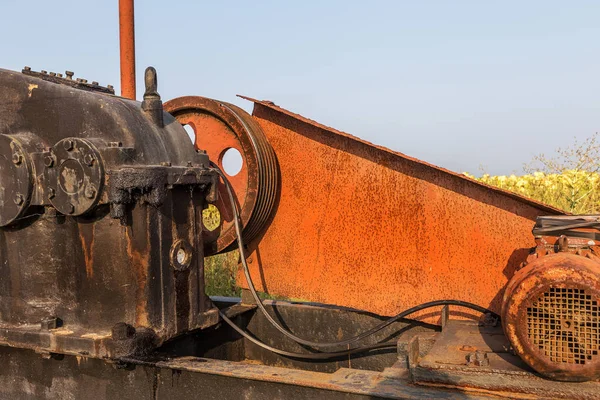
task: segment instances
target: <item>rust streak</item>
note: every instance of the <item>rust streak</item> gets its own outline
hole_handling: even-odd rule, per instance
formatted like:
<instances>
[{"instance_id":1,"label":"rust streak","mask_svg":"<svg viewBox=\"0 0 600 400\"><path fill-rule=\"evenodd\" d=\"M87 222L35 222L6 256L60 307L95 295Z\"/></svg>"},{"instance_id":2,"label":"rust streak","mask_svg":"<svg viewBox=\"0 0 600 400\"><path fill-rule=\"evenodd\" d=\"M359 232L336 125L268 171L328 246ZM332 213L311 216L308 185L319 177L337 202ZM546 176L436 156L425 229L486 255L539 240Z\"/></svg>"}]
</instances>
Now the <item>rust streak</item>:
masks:
<instances>
[{"instance_id":1,"label":"rust streak","mask_svg":"<svg viewBox=\"0 0 600 400\"><path fill-rule=\"evenodd\" d=\"M95 229L95 224L83 225L85 224L79 224L79 235L82 245L83 252L85 265L86 269L86 275L88 279L93 278L94 272L93 268L94 260L94 251Z\"/></svg>"},{"instance_id":2,"label":"rust streak","mask_svg":"<svg viewBox=\"0 0 600 400\"><path fill-rule=\"evenodd\" d=\"M127 252L130 258L132 269L136 276L136 322L136 326L148 326L147 301L146 291L148 270L149 260L149 256L148 252L141 249L137 249L134 243L131 228L126 228L127 248ZM146 237L147 246L149 246L148 234Z\"/></svg>"}]
</instances>

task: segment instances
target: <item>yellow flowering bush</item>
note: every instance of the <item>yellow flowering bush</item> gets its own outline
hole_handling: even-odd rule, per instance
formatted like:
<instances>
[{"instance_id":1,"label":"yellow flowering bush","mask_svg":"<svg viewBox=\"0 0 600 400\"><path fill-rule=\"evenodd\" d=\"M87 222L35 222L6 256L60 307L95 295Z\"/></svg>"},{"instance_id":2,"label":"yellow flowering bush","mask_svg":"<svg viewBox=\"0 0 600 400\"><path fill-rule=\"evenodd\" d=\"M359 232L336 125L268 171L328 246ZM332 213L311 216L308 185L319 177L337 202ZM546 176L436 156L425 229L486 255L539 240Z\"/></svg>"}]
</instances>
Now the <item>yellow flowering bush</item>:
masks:
<instances>
[{"instance_id":1,"label":"yellow flowering bush","mask_svg":"<svg viewBox=\"0 0 600 400\"><path fill-rule=\"evenodd\" d=\"M547 204L575 214L595 214L600 212L600 199L598 195L600 188L600 175L596 172L591 172L575 169L570 169L557 173L546 173L537 171L527 175L493 176L486 174L477 178L465 172L465 175L486 184L504 189Z\"/></svg>"}]
</instances>

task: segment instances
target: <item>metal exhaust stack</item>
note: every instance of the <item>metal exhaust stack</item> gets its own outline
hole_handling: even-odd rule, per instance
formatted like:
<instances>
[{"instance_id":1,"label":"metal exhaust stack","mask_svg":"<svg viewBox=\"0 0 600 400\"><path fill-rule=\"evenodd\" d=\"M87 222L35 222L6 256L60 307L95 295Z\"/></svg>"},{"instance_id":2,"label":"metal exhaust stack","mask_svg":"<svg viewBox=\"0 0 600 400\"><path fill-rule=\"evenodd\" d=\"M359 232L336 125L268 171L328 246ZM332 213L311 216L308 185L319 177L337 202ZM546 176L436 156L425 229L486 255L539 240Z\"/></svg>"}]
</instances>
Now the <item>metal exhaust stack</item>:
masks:
<instances>
[{"instance_id":1,"label":"metal exhaust stack","mask_svg":"<svg viewBox=\"0 0 600 400\"><path fill-rule=\"evenodd\" d=\"M134 0L119 0L119 20L120 42L120 60L121 82L121 96L127 98L136 99L136 84L135 61L135 36L134 13Z\"/></svg>"}]
</instances>

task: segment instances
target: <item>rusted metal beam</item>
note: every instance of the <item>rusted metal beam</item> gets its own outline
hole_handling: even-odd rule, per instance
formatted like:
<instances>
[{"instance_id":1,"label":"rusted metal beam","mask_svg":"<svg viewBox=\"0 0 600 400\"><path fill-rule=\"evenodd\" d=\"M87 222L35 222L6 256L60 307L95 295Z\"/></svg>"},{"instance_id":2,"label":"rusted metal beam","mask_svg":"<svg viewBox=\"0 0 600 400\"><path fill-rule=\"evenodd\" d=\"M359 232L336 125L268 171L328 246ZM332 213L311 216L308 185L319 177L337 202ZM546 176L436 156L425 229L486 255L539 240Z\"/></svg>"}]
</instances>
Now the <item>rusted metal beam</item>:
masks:
<instances>
[{"instance_id":1,"label":"rusted metal beam","mask_svg":"<svg viewBox=\"0 0 600 400\"><path fill-rule=\"evenodd\" d=\"M135 61L135 35L134 12L134 0L119 0L119 20L120 42L120 62L121 84L121 96L132 99L136 99L136 84Z\"/></svg>"},{"instance_id":2,"label":"rusted metal beam","mask_svg":"<svg viewBox=\"0 0 600 400\"><path fill-rule=\"evenodd\" d=\"M280 169L280 199L272 221L261 240L253 242L249 259L254 280L260 290L289 297L353 307L387 315L427 301L451 298L473 302L499 312L502 290L518 265L523 262L534 243L531 230L538 215L561 214L559 210L503 190L484 185L474 180L322 125L267 102L246 98L255 103L253 115L274 148Z\"/></svg>"}]
</instances>

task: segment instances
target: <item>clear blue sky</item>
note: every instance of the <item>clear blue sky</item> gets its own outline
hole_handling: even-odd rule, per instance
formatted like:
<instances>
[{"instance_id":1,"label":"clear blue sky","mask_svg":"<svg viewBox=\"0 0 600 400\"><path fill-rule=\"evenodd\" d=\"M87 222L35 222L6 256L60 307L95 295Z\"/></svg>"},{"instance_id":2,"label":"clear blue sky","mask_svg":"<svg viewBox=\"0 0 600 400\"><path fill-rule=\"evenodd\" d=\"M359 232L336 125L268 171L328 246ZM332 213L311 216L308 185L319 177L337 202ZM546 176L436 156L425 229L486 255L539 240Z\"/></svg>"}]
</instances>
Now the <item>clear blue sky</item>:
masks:
<instances>
[{"instance_id":1,"label":"clear blue sky","mask_svg":"<svg viewBox=\"0 0 600 400\"><path fill-rule=\"evenodd\" d=\"M136 9L138 79L146 65L155 65L159 74L159 90L165 100L182 95L198 94L240 104L249 111L252 105L234 97L237 93L274 101L281 106L360 137L453 170L477 173L481 164L492 174L520 171L523 163L539 152L552 153L556 147L570 144L574 136L584 139L600 129L600 1L502 1L359 1L347 0L231 1L137 0ZM0 0L0 68L19 70L25 65L51 71L74 70L77 76L119 86L118 0L74 1Z\"/></svg>"}]
</instances>

